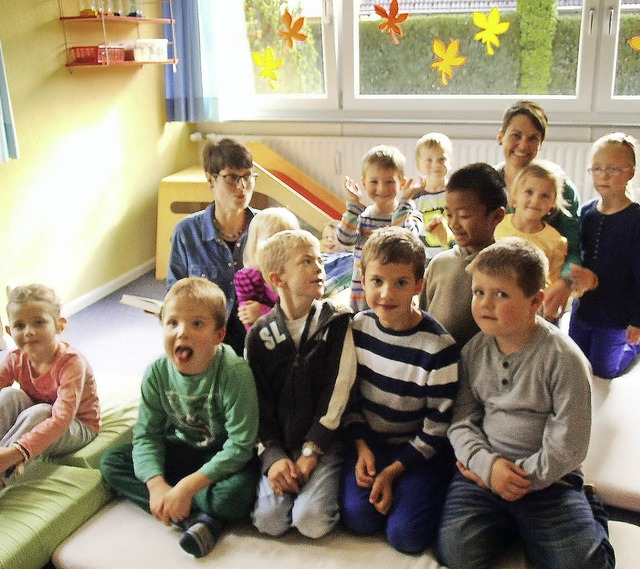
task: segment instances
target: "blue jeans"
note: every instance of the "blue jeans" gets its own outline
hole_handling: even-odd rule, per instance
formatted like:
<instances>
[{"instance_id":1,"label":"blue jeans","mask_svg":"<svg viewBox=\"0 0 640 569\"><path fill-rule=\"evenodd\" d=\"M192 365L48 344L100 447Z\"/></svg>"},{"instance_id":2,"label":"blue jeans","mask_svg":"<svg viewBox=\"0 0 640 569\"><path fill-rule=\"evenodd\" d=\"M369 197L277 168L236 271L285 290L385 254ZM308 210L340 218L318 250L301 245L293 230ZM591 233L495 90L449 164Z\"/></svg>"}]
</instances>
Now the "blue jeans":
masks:
<instances>
[{"instance_id":1,"label":"blue jeans","mask_svg":"<svg viewBox=\"0 0 640 569\"><path fill-rule=\"evenodd\" d=\"M317 466L311 474L308 481L297 494L286 493L282 496L275 494L266 476L262 476L258 484L257 498L251 518L255 526L260 532L273 536L280 536L294 526L303 535L310 538L320 538L327 534L337 523L339 519L338 497L339 477L342 461L341 453L336 448L319 457Z\"/></svg>"},{"instance_id":2,"label":"blue jeans","mask_svg":"<svg viewBox=\"0 0 640 569\"><path fill-rule=\"evenodd\" d=\"M346 454L342 478L341 499L342 521L349 530L360 535L369 535L386 528L386 535L389 542L396 550L406 553L417 553L423 551L435 538L447 489L454 466L453 456L449 446L430 460L419 462L395 480L393 490L393 501L390 511L386 516L378 512L369 501L370 489L359 487L356 482L355 471L357 456L355 449L350 449ZM370 447L375 456L377 473L395 461L403 445L378 444Z\"/></svg>"},{"instance_id":3,"label":"blue jeans","mask_svg":"<svg viewBox=\"0 0 640 569\"><path fill-rule=\"evenodd\" d=\"M602 569L615 567L615 556L604 527L594 519L593 512L583 490L562 482L539 491L533 492L514 502L505 501L490 490L483 489L456 472L447 495L436 550L438 560L452 569L479 569L493 567L497 558L518 538L522 541L527 557L536 568L560 569Z\"/></svg>"},{"instance_id":4,"label":"blue jeans","mask_svg":"<svg viewBox=\"0 0 640 569\"><path fill-rule=\"evenodd\" d=\"M632 361L640 351L640 345L629 345L626 340L626 329L598 327L589 324L572 312L569 327L569 335L578 345L591 363L594 374L599 377L609 379L617 377L624 373Z\"/></svg>"}]
</instances>

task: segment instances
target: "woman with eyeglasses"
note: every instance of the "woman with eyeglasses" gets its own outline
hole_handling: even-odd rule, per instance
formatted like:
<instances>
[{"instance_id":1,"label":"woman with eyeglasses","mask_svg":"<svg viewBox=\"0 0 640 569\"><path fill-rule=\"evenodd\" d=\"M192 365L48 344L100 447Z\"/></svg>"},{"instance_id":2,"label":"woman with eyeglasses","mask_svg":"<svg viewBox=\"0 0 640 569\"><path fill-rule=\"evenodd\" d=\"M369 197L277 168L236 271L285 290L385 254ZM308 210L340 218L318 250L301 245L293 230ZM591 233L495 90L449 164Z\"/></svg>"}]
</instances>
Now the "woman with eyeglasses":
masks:
<instances>
[{"instance_id":1,"label":"woman with eyeglasses","mask_svg":"<svg viewBox=\"0 0 640 569\"><path fill-rule=\"evenodd\" d=\"M219 285L227 299L227 323L225 343L233 347L237 354L243 356L245 329L239 319L234 283L235 272L243 267L243 255L249 223L257 211L248 206L253 194L257 174L253 174L253 161L250 151L243 145L231 139L225 138L215 142L208 143L203 152L203 165L207 180L213 193L213 202L204 210L190 215L178 222L172 235L170 256L166 281L167 291L177 280L190 276L204 277Z\"/></svg>"},{"instance_id":2,"label":"woman with eyeglasses","mask_svg":"<svg viewBox=\"0 0 640 569\"><path fill-rule=\"evenodd\" d=\"M536 158L546 135L548 120L544 110L534 101L518 101L505 111L501 128L496 137L503 150L504 160L495 167L503 176L508 190L519 172ZM544 308L544 317L551 321L556 321L563 314L571 292L571 264L580 265L580 227L578 214L580 205L576 188L572 181L565 175L562 195L564 208L559 208L555 215L548 219L548 223L567 239L568 249L566 259L561 271L561 278L556 279L545 291ZM511 197L509 202L512 207Z\"/></svg>"},{"instance_id":3,"label":"woman with eyeglasses","mask_svg":"<svg viewBox=\"0 0 640 569\"><path fill-rule=\"evenodd\" d=\"M622 133L615 133L599 138L592 147L590 174L599 197L585 204L581 212L581 233L582 267L573 266L572 279L574 290L582 296L574 300L568 333L580 347L590 361L595 375L608 379L622 375L640 351L640 205L632 199L632 182L635 172L638 145L635 139Z\"/></svg>"}]
</instances>

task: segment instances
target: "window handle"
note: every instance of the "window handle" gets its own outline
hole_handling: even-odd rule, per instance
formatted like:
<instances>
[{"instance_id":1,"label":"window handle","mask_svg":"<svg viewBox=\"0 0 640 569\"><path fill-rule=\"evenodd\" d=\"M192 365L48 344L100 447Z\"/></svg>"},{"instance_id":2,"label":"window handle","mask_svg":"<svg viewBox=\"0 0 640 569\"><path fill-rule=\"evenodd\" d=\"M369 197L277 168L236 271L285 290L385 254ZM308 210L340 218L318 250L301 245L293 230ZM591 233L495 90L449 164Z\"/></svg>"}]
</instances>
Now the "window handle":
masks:
<instances>
[{"instance_id":1,"label":"window handle","mask_svg":"<svg viewBox=\"0 0 640 569\"><path fill-rule=\"evenodd\" d=\"M608 34L611 34L613 29L614 12L614 8L610 8L609 10L608 25Z\"/></svg>"},{"instance_id":2,"label":"window handle","mask_svg":"<svg viewBox=\"0 0 640 569\"><path fill-rule=\"evenodd\" d=\"M589 16L588 35L591 35L593 30L594 19L595 13L594 9L590 9L589 14Z\"/></svg>"},{"instance_id":3,"label":"window handle","mask_svg":"<svg viewBox=\"0 0 640 569\"><path fill-rule=\"evenodd\" d=\"M332 8L332 0L323 0L323 18L324 24L328 25L332 24L333 15Z\"/></svg>"}]
</instances>

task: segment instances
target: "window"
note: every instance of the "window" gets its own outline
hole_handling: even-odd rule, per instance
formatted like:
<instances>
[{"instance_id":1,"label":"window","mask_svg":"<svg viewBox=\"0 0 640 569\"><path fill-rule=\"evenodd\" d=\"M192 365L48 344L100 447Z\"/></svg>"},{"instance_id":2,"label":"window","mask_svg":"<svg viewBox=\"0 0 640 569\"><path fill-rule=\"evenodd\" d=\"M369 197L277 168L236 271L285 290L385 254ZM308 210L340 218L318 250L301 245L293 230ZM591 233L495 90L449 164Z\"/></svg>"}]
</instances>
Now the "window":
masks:
<instances>
[{"instance_id":1,"label":"window","mask_svg":"<svg viewBox=\"0 0 640 569\"><path fill-rule=\"evenodd\" d=\"M410 120L414 118L475 121L502 111L508 102L525 97L543 101L546 110L570 124L606 124L637 121L640 102L640 39L629 41L640 34L640 1L568 0L399 0L396 15L389 0L244 0L243 20L227 46L228 58L244 61L234 69L250 69L226 96L230 103L225 118L281 118L311 120ZM239 104L238 88L241 83L247 103Z\"/></svg>"},{"instance_id":2,"label":"window","mask_svg":"<svg viewBox=\"0 0 640 569\"><path fill-rule=\"evenodd\" d=\"M236 21L224 21L225 31L219 25L214 28L225 36L224 56L227 61L226 67L235 78L233 86L219 79L219 90L224 107L223 118L232 119L288 117L292 112L310 113L338 108L336 59L331 3L324 0L293 0L285 3L280 0L243 0L235 10Z\"/></svg>"}]
</instances>

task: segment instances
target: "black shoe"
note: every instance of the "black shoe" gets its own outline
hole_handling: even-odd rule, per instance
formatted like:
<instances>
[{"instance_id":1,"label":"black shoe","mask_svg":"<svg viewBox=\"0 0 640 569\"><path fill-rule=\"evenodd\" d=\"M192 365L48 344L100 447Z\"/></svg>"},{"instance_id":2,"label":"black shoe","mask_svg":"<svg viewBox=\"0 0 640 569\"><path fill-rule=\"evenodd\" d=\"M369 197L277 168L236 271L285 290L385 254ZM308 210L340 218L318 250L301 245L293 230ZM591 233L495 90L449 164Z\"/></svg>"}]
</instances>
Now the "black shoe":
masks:
<instances>
[{"instance_id":1,"label":"black shoe","mask_svg":"<svg viewBox=\"0 0 640 569\"><path fill-rule=\"evenodd\" d=\"M205 514L200 514L192 519L194 523L182 534L179 543L183 550L197 558L201 558L209 554L214 547L222 531L222 526L221 522Z\"/></svg>"}]
</instances>

